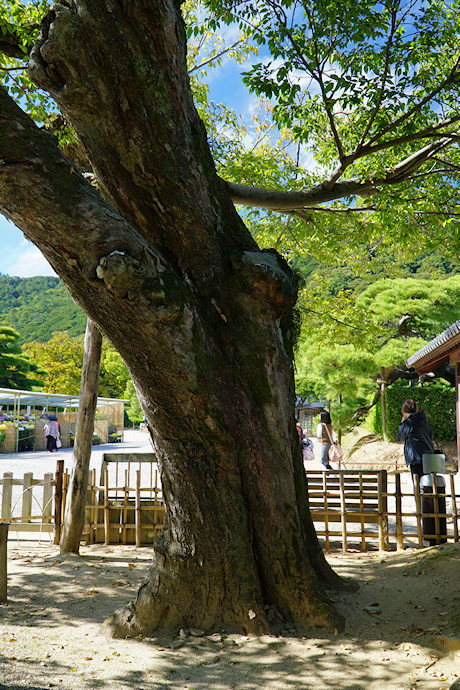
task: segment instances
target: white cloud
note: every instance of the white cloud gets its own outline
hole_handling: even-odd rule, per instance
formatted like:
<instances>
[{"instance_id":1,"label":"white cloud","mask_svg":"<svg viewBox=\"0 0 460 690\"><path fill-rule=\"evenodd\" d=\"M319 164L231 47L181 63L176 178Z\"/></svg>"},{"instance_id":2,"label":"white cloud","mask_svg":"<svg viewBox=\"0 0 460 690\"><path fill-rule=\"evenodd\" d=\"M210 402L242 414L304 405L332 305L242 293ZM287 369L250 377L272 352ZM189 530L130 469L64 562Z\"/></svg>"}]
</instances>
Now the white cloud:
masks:
<instances>
[{"instance_id":1,"label":"white cloud","mask_svg":"<svg viewBox=\"0 0 460 690\"><path fill-rule=\"evenodd\" d=\"M14 256L12 261L6 267L6 271L8 275L22 277L47 276L55 276L56 274L39 249L32 245L27 241L23 241Z\"/></svg>"}]
</instances>

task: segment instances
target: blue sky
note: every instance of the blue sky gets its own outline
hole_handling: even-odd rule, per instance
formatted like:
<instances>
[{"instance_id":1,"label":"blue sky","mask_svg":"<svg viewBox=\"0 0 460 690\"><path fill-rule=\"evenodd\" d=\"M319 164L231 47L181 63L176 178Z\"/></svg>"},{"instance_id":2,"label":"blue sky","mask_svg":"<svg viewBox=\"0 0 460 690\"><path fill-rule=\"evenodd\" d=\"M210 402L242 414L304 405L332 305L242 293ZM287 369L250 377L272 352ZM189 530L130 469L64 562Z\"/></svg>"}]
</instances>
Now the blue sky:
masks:
<instances>
[{"instance_id":1,"label":"blue sky","mask_svg":"<svg viewBox=\"0 0 460 690\"><path fill-rule=\"evenodd\" d=\"M38 249L30 242L26 240L22 232L12 223L0 215L0 245L3 249L0 253L0 273L12 276L28 277L40 275L43 276L56 275L49 264Z\"/></svg>"}]
</instances>

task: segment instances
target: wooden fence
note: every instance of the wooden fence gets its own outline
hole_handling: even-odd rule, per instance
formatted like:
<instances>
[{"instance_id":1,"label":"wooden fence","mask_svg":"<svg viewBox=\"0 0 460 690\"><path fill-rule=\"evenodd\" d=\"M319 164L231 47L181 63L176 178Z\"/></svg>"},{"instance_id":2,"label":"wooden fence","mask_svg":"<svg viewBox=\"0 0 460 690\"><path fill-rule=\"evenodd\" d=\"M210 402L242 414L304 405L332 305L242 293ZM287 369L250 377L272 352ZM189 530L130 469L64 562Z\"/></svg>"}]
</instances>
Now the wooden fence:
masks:
<instances>
[{"instance_id":1,"label":"wooden fence","mask_svg":"<svg viewBox=\"0 0 460 690\"><path fill-rule=\"evenodd\" d=\"M1 513L2 521L12 523L12 530L18 532L54 532L54 525L53 518L54 510L53 489L56 485L54 473L46 473L43 479L34 479L33 473L25 473L22 480L13 478L13 472L5 472L0 480L0 485L2 490Z\"/></svg>"},{"instance_id":2,"label":"wooden fence","mask_svg":"<svg viewBox=\"0 0 460 690\"><path fill-rule=\"evenodd\" d=\"M389 478L386 471L346 470L327 472L319 471L307 471L310 508L318 537L323 537L326 550L330 549L332 541L341 540L342 550L346 552L352 539L365 552L371 543L377 542L380 550L389 550L392 542L399 551L410 541L409 545L423 547L427 541L432 545L446 541L459 541L459 513L460 495L456 495L454 475L446 475L445 492L437 489L436 475L433 475L433 493L420 492L417 479L415 490L402 491L401 474L397 473ZM390 490L389 479L392 485Z\"/></svg>"},{"instance_id":3,"label":"wooden fence","mask_svg":"<svg viewBox=\"0 0 460 690\"><path fill-rule=\"evenodd\" d=\"M141 470L124 470L124 481L122 485L115 481L112 486L109 481L109 470L104 469L102 483L96 483L96 470L92 471L88 489L88 497L86 509L84 537L88 543L122 544L134 544L138 546L152 544L162 530L165 510L157 470L153 471L149 487L141 486ZM68 480L67 473L64 477L63 498L63 509L67 492Z\"/></svg>"},{"instance_id":4,"label":"wooden fence","mask_svg":"<svg viewBox=\"0 0 460 690\"><path fill-rule=\"evenodd\" d=\"M434 482L434 493L429 495L408 489L403 492L400 473L388 476L386 471L342 470L333 472L307 471L310 508L318 536L323 539L326 550L341 543L343 551L357 547L364 551L377 546L380 550L403 549L406 545L424 547L427 539L434 544L446 540L459 542L460 495L456 495L453 475L446 475L446 492L441 492ZM95 471L91 472L88 491L84 537L87 543L151 545L163 528L164 514L163 498L158 474L148 453L145 458L139 457L137 470L134 462L130 462L127 469L109 474L108 463L127 461L121 454L117 460L106 459L98 482ZM54 542L58 543L62 524L69 477L59 460L57 474L46 474L43 479L34 479L32 473L26 473L22 480L14 479L12 473L6 472L0 480L2 521L10 523L10 535L20 531L54 532Z\"/></svg>"}]
</instances>

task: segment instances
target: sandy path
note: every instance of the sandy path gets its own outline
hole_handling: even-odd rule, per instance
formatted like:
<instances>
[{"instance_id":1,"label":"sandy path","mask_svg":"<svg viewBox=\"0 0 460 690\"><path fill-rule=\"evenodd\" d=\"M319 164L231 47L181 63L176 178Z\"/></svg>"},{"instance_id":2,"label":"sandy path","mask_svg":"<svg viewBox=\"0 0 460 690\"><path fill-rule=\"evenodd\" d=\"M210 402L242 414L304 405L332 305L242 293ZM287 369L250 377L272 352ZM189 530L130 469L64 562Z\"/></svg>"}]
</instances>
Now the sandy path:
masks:
<instances>
[{"instance_id":1,"label":"sandy path","mask_svg":"<svg viewBox=\"0 0 460 690\"><path fill-rule=\"evenodd\" d=\"M282 636L254 638L232 635L215 641L206 637L132 640L107 640L100 632L100 625L106 616L132 598L148 568L150 549L96 546L82 548L82 557L61 557L54 545L9 541L9 603L0 607L0 688L41 690L54 687L76 690L94 688L141 690L165 688L179 690L242 689L265 688L272 690L318 689L351 690L448 689L460 674L460 656L444 656L434 642L438 635L460 637L460 544L387 555L353 553L328 555L334 568L343 575L351 576L361 582L360 592L335 595L338 607L348 620L346 633L330 634L318 630L302 631L285 630ZM366 612L365 607L379 603L381 614Z\"/></svg>"}]
</instances>

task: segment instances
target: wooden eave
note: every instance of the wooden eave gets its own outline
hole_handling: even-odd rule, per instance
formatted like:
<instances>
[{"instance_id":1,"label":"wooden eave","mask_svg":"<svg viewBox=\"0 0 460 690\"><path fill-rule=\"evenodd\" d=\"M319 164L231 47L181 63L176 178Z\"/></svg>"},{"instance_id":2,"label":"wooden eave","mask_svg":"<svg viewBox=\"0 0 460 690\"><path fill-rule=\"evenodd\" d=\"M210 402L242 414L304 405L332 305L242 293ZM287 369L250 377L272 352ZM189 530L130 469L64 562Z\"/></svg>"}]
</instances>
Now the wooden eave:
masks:
<instances>
[{"instance_id":1,"label":"wooden eave","mask_svg":"<svg viewBox=\"0 0 460 690\"><path fill-rule=\"evenodd\" d=\"M413 355L406 361L406 366L415 368L419 375L431 372L446 362L452 363L458 360L458 353L460 350L460 321L457 321L442 333Z\"/></svg>"}]
</instances>

